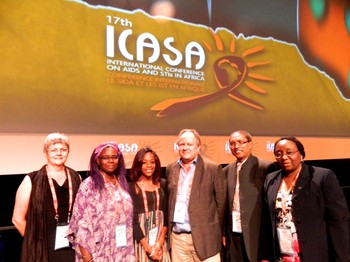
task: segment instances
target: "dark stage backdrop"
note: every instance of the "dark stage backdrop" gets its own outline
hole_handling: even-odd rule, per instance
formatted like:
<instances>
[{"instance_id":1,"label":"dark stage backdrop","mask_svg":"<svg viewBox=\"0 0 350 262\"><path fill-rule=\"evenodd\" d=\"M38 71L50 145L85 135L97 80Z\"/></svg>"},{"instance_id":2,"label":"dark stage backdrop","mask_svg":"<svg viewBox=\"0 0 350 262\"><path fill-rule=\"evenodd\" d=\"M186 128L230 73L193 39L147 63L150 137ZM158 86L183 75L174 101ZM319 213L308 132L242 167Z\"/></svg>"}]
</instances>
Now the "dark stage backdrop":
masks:
<instances>
[{"instance_id":1,"label":"dark stage backdrop","mask_svg":"<svg viewBox=\"0 0 350 262\"><path fill-rule=\"evenodd\" d=\"M15 193L20 182L22 181L24 174L18 175L8 175L0 176L0 227L0 262L15 262L19 261L22 241L22 238L18 232L13 226L11 222L12 211L14 204ZM306 161L307 164L319 166L332 169L336 174L347 200L349 207L350 205L350 177L347 170L350 170L350 157L349 159L333 160L320 160ZM84 179L87 176L84 171L80 173ZM163 168L163 174L165 174L165 168Z\"/></svg>"}]
</instances>

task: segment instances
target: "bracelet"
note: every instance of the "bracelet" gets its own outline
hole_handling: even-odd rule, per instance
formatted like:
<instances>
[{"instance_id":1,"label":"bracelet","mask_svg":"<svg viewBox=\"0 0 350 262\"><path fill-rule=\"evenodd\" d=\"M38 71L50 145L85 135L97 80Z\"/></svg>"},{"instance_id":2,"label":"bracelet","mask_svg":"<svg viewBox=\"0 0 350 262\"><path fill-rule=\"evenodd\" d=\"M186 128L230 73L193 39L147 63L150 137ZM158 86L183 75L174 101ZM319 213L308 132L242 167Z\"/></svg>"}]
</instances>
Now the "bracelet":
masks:
<instances>
[{"instance_id":1,"label":"bracelet","mask_svg":"<svg viewBox=\"0 0 350 262\"><path fill-rule=\"evenodd\" d=\"M94 259L92 257L91 259L86 262L94 262ZM82 259L83 262L84 260L84 259L88 256L82 256L83 261Z\"/></svg>"},{"instance_id":2,"label":"bracelet","mask_svg":"<svg viewBox=\"0 0 350 262\"><path fill-rule=\"evenodd\" d=\"M152 250L150 254L149 253L149 257L152 257L155 253L155 249L153 247Z\"/></svg>"}]
</instances>

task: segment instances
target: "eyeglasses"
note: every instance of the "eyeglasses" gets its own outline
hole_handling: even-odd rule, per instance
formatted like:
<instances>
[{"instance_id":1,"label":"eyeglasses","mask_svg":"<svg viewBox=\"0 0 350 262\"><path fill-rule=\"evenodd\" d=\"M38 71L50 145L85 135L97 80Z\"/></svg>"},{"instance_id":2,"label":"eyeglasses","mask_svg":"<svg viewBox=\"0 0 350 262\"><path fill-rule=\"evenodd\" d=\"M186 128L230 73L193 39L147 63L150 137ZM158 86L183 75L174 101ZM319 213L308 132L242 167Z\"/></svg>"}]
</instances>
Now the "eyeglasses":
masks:
<instances>
[{"instance_id":1,"label":"eyeglasses","mask_svg":"<svg viewBox=\"0 0 350 262\"><path fill-rule=\"evenodd\" d=\"M117 155L107 156L109 155L105 155L98 158L102 159L100 160L108 161L110 160L115 161L119 159L119 156Z\"/></svg>"},{"instance_id":2,"label":"eyeglasses","mask_svg":"<svg viewBox=\"0 0 350 262\"><path fill-rule=\"evenodd\" d=\"M51 148L53 149L49 149L48 152L51 154L57 154L59 153L64 154L68 153L69 149L68 151L68 148Z\"/></svg>"},{"instance_id":3,"label":"eyeglasses","mask_svg":"<svg viewBox=\"0 0 350 262\"><path fill-rule=\"evenodd\" d=\"M251 141L246 140L248 141L229 141L230 146L242 146Z\"/></svg>"},{"instance_id":4,"label":"eyeglasses","mask_svg":"<svg viewBox=\"0 0 350 262\"><path fill-rule=\"evenodd\" d=\"M280 159L281 158L285 155L289 158L291 158L294 154L298 152L298 150L294 151L288 151L284 153L279 151L280 152L275 152L275 154L274 154L276 159Z\"/></svg>"}]
</instances>

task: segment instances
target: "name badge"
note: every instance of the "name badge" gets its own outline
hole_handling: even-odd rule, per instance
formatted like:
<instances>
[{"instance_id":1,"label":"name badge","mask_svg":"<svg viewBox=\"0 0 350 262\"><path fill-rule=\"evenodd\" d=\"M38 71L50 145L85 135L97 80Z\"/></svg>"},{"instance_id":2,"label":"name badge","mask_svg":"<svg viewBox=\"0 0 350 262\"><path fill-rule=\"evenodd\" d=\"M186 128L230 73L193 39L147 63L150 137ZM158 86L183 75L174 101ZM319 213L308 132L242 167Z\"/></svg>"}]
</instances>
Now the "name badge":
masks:
<instances>
[{"instance_id":1,"label":"name badge","mask_svg":"<svg viewBox=\"0 0 350 262\"><path fill-rule=\"evenodd\" d=\"M277 228L278 237L280 249L282 254L289 255L294 255L295 253L294 249L293 248L293 238L292 233L290 229L282 228Z\"/></svg>"},{"instance_id":2,"label":"name badge","mask_svg":"<svg viewBox=\"0 0 350 262\"><path fill-rule=\"evenodd\" d=\"M68 224L66 225L59 225L56 227L55 244L55 250L57 250L63 248L69 247L69 242L67 236L68 228Z\"/></svg>"},{"instance_id":3,"label":"name badge","mask_svg":"<svg viewBox=\"0 0 350 262\"><path fill-rule=\"evenodd\" d=\"M242 233L241 220L241 216L240 212L236 211L232 211L232 232L241 233Z\"/></svg>"},{"instance_id":4,"label":"name badge","mask_svg":"<svg viewBox=\"0 0 350 262\"><path fill-rule=\"evenodd\" d=\"M186 204L183 202L176 202L174 213L174 222L179 223L184 223L185 221Z\"/></svg>"},{"instance_id":5,"label":"name badge","mask_svg":"<svg viewBox=\"0 0 350 262\"><path fill-rule=\"evenodd\" d=\"M158 228L157 227L150 230L149 231L148 240L149 238L149 245L152 246L156 243L157 238L158 234Z\"/></svg>"},{"instance_id":6,"label":"name badge","mask_svg":"<svg viewBox=\"0 0 350 262\"><path fill-rule=\"evenodd\" d=\"M117 225L116 228L115 233L116 231L116 246L119 247L125 247L127 243L126 229L126 225Z\"/></svg>"}]
</instances>

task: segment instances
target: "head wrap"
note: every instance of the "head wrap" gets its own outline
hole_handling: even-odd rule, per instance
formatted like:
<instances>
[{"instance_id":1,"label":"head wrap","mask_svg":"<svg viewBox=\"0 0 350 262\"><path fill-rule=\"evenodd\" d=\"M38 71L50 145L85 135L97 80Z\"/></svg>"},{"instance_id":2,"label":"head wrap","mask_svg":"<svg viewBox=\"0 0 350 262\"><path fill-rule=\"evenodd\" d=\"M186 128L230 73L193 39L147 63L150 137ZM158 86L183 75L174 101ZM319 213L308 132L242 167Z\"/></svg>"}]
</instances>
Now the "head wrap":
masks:
<instances>
[{"instance_id":1,"label":"head wrap","mask_svg":"<svg viewBox=\"0 0 350 262\"><path fill-rule=\"evenodd\" d=\"M97 160L100 156L101 152L106 148L110 147L114 148L117 152L118 157L119 157L117 169L115 171L115 175L118 179L119 183L124 190L128 191L128 186L126 178L126 172L124 160L123 155L118 146L116 142L112 141L108 141L101 144L95 148L91 156L90 161L90 167L89 176L91 176L94 181L96 188L101 189L104 187L104 181L101 175L97 161Z\"/></svg>"},{"instance_id":2,"label":"head wrap","mask_svg":"<svg viewBox=\"0 0 350 262\"><path fill-rule=\"evenodd\" d=\"M93 158L96 162L97 158L99 158L102 151L106 148L110 147L114 148L117 152L118 156L120 156L120 151L116 142L112 141L108 141L106 142L105 142L96 147L93 153Z\"/></svg>"}]
</instances>

